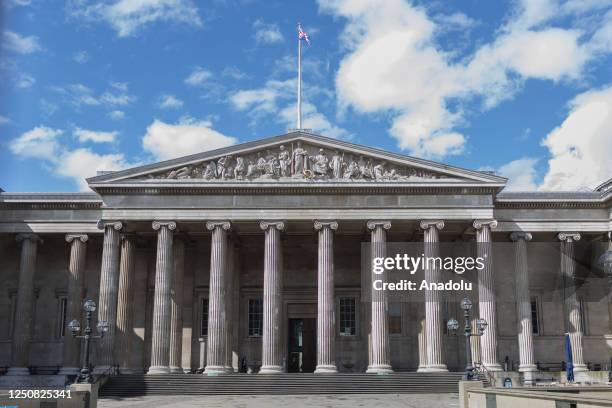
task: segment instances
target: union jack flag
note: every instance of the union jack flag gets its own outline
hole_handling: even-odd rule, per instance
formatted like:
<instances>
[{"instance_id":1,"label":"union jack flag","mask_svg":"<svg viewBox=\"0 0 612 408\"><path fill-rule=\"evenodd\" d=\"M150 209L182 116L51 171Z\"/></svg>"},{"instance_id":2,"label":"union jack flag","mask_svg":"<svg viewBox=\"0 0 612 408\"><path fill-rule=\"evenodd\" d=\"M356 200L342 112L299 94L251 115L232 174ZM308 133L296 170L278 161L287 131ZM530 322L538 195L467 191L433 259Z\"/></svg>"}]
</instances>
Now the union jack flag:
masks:
<instances>
[{"instance_id":1,"label":"union jack flag","mask_svg":"<svg viewBox=\"0 0 612 408\"><path fill-rule=\"evenodd\" d=\"M303 31L301 23L298 23L298 39L301 40L305 40L309 47L311 45L310 40L308 34L304 31Z\"/></svg>"}]
</instances>

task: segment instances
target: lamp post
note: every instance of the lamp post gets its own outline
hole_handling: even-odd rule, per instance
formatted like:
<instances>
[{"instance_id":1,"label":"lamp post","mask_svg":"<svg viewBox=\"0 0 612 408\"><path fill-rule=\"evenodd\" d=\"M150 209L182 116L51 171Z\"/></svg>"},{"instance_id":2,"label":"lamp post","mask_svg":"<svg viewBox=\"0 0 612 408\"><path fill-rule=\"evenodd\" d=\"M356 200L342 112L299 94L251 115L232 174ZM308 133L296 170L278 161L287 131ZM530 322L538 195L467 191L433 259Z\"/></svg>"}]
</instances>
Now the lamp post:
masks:
<instances>
[{"instance_id":1,"label":"lamp post","mask_svg":"<svg viewBox=\"0 0 612 408\"><path fill-rule=\"evenodd\" d=\"M466 354L467 362L463 379L468 381L475 380L474 369L471 354L471 336L482 336L488 325L488 323L483 319L477 319L476 324L478 329L478 333L472 333L471 316L472 303L469 298L465 298L461 301L460 306L464 313L465 322L464 333L466 340ZM459 323L456 319L452 318L446 323L450 334L455 334L459 327Z\"/></svg>"},{"instance_id":2,"label":"lamp post","mask_svg":"<svg viewBox=\"0 0 612 408\"><path fill-rule=\"evenodd\" d=\"M93 312L96 310L96 303L89 299L84 302L83 307L86 313L86 325L83 331L84 335L78 335L78 333L81 329L80 322L76 319L72 320L68 325L68 327L74 337L86 340L85 341L85 360L82 366L77 382L82 383L91 383L93 380L91 373L89 360L90 344L91 339L97 339L102 338L109 328L108 322L104 321L99 321L96 327L99 335L92 335L91 321Z\"/></svg>"}]
</instances>

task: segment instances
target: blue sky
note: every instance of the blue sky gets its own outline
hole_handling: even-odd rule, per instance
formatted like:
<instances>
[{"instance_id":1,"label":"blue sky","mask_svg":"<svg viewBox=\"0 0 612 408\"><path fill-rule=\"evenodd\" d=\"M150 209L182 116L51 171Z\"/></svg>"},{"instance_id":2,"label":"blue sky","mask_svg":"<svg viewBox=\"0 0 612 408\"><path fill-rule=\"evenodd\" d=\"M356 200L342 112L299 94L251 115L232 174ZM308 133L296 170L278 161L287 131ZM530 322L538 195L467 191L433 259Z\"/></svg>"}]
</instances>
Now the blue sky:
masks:
<instances>
[{"instance_id":1,"label":"blue sky","mask_svg":"<svg viewBox=\"0 0 612 408\"><path fill-rule=\"evenodd\" d=\"M304 53L305 126L318 133L472 169L491 170L510 178L509 190L574 190L594 187L612 175L612 0L433 1L365 0L270 1L112 0L106 1L4 0L0 58L0 187L7 191L75 191L87 189L83 179L101 170L124 168L278 134L295 125L296 23L301 20L313 43Z\"/></svg>"}]
</instances>

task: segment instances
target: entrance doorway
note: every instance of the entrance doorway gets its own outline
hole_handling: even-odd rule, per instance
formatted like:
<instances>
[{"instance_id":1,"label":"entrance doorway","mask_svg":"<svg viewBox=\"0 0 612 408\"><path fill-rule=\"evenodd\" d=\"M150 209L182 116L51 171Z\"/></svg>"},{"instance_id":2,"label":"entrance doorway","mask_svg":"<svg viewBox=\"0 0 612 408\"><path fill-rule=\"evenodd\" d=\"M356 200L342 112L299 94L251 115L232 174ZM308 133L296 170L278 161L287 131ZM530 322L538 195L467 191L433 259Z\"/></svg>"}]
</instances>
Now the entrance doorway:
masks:
<instances>
[{"instance_id":1,"label":"entrance doorway","mask_svg":"<svg viewBox=\"0 0 612 408\"><path fill-rule=\"evenodd\" d=\"M293 373L310 373L314 372L316 365L316 318L290 318L289 323L288 372Z\"/></svg>"}]
</instances>

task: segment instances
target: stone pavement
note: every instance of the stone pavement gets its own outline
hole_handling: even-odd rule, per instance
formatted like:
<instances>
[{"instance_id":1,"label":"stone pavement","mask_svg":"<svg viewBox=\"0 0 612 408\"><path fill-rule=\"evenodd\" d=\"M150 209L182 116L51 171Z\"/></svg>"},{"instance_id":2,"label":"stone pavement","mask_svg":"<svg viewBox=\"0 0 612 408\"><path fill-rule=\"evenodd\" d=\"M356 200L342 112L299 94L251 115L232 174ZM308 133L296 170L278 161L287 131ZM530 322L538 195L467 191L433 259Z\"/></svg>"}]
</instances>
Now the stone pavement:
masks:
<instances>
[{"instance_id":1,"label":"stone pavement","mask_svg":"<svg viewBox=\"0 0 612 408\"><path fill-rule=\"evenodd\" d=\"M118 399L103 399L98 401L98 408L138 408L163 407L184 408L206 407L225 408L255 408L286 407L297 408L301 407L332 408L379 407L392 408L398 407L407 408L452 408L459 407L458 394L392 394L372 395L349 394L351 395L297 395L283 396L277 395L263 396L152 396Z\"/></svg>"}]
</instances>

